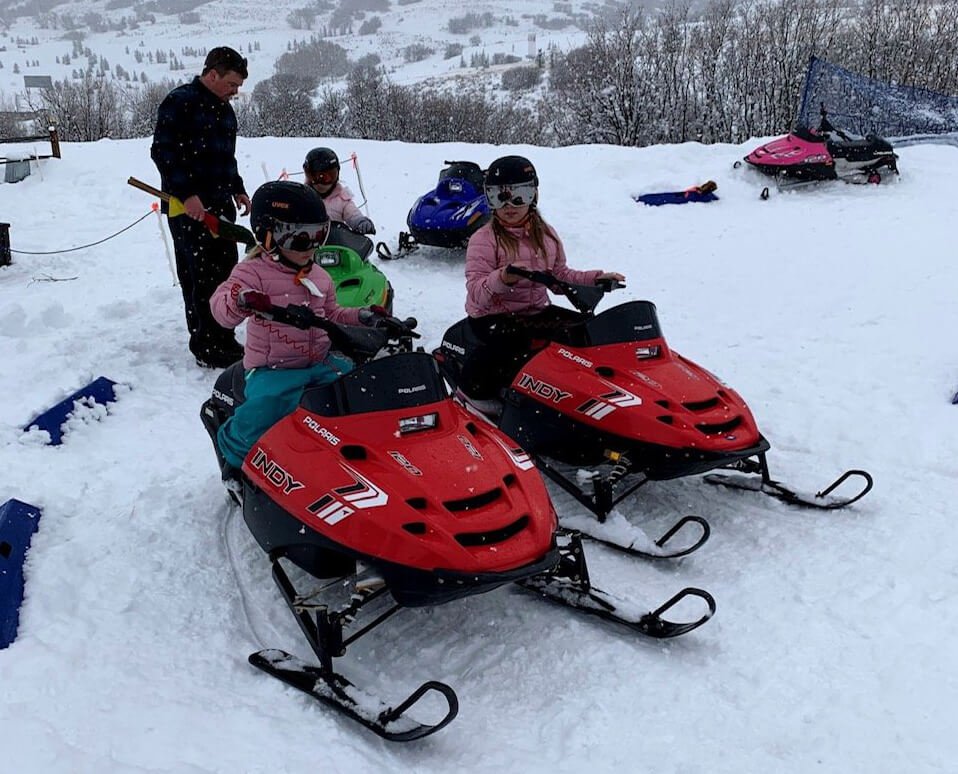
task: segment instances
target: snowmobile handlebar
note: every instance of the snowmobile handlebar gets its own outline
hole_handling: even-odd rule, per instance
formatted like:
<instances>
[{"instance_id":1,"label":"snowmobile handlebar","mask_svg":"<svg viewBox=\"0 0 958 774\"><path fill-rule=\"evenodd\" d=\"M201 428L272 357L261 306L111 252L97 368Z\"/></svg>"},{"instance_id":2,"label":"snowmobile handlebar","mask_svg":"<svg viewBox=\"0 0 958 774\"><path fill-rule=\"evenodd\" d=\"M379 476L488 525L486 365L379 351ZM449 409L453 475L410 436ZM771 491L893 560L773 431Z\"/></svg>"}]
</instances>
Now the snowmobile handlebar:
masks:
<instances>
[{"instance_id":1,"label":"snowmobile handlebar","mask_svg":"<svg viewBox=\"0 0 958 774\"><path fill-rule=\"evenodd\" d=\"M591 314L604 295L612 290L625 287L624 283L613 279L601 279L591 286L565 282L555 277L551 273L535 270L529 270L509 264L506 268L506 273L522 277L536 283L543 285L553 293L566 296L578 311L587 314Z\"/></svg>"},{"instance_id":2,"label":"snowmobile handlebar","mask_svg":"<svg viewBox=\"0 0 958 774\"><path fill-rule=\"evenodd\" d=\"M379 315L371 326L341 325L315 314L310 308L302 305L291 304L285 307L273 305L268 311L256 311L256 316L302 329L317 328L327 332L334 349L361 362L371 359L382 349L389 347L394 351L411 350L413 339L421 337L414 330L418 324L416 318L410 317L403 320L391 316Z\"/></svg>"}]
</instances>

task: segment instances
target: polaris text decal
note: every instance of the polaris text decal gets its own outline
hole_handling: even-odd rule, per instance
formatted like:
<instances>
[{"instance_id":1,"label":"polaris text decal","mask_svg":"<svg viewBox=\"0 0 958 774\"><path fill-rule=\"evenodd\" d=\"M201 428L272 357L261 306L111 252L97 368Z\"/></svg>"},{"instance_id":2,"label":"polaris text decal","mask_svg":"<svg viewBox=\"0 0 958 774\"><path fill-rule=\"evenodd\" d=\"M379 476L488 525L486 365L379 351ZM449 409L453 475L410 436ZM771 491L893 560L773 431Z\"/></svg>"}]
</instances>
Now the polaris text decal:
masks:
<instances>
[{"instance_id":1,"label":"polaris text decal","mask_svg":"<svg viewBox=\"0 0 958 774\"><path fill-rule=\"evenodd\" d=\"M327 440L331 445L335 446L340 443L340 439L330 431L320 425L313 417L308 416L303 419L303 424L321 437Z\"/></svg>"},{"instance_id":2,"label":"polaris text decal","mask_svg":"<svg viewBox=\"0 0 958 774\"><path fill-rule=\"evenodd\" d=\"M231 396L226 394L215 388L212 388L212 395L213 397L230 406L234 406L234 398Z\"/></svg>"},{"instance_id":3,"label":"polaris text decal","mask_svg":"<svg viewBox=\"0 0 958 774\"><path fill-rule=\"evenodd\" d=\"M570 351L560 347L558 350L558 354L574 362L584 366L587 368L592 368L594 364L585 358L571 352Z\"/></svg>"}]
</instances>

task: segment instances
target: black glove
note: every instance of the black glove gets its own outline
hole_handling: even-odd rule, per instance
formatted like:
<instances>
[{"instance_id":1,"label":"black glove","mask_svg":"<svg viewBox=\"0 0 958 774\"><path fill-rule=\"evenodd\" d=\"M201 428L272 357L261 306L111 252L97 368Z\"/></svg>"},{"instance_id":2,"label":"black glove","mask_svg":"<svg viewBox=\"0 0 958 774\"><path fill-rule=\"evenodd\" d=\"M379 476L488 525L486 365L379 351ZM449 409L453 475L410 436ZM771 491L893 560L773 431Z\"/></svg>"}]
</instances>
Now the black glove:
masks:
<instances>
[{"instance_id":1,"label":"black glove","mask_svg":"<svg viewBox=\"0 0 958 774\"><path fill-rule=\"evenodd\" d=\"M237 299L237 304L240 309L248 311L268 312L272 307L272 302L267 294L257 291L249 289L241 290Z\"/></svg>"},{"instance_id":2,"label":"black glove","mask_svg":"<svg viewBox=\"0 0 958 774\"><path fill-rule=\"evenodd\" d=\"M390 316L387 310L383 307L379 305L374 305L359 310L359 322L363 325L373 327L379 319L386 318Z\"/></svg>"},{"instance_id":3,"label":"black glove","mask_svg":"<svg viewBox=\"0 0 958 774\"><path fill-rule=\"evenodd\" d=\"M367 217L364 217L352 226L352 230L360 234L376 234L376 229L372 220Z\"/></svg>"}]
</instances>

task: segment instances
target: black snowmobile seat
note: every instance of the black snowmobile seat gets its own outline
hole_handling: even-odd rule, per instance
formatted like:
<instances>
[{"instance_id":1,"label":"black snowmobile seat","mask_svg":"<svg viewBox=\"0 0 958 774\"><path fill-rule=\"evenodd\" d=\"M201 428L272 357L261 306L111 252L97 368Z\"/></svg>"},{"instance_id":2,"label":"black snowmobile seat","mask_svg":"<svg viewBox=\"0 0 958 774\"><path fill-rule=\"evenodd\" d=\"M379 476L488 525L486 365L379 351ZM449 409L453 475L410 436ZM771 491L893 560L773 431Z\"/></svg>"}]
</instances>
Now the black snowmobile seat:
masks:
<instances>
[{"instance_id":1,"label":"black snowmobile seat","mask_svg":"<svg viewBox=\"0 0 958 774\"><path fill-rule=\"evenodd\" d=\"M374 248L374 244L367 236L354 232L342 223L335 221L330 224L330 230L325 244L331 246L344 246L354 251L364 260L370 256Z\"/></svg>"},{"instance_id":2,"label":"black snowmobile seat","mask_svg":"<svg viewBox=\"0 0 958 774\"><path fill-rule=\"evenodd\" d=\"M794 136L808 142L821 143L825 143L826 140L824 136L806 126L796 126L793 132Z\"/></svg>"}]
</instances>

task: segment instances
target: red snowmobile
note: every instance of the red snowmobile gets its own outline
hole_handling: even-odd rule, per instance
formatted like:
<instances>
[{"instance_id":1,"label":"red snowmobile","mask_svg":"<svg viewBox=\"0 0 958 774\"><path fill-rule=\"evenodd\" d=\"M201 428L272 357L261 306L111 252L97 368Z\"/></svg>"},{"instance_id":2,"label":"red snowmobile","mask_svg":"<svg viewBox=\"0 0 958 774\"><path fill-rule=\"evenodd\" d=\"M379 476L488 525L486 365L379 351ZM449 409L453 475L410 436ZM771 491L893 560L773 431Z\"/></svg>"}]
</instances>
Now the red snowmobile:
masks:
<instances>
[{"instance_id":1,"label":"red snowmobile","mask_svg":"<svg viewBox=\"0 0 958 774\"><path fill-rule=\"evenodd\" d=\"M543 472L597 516L600 524L581 530L590 536L633 554L650 555L609 535L600 525L618 503L648 481L672 479L724 468L752 475L709 474L707 482L745 489L758 490L792 504L825 509L843 508L864 496L873 484L869 473L852 469L812 497L802 495L770 477L765 454L770 447L741 396L709 372L670 349L662 334L653 303L633 300L594 315L594 309L605 294L620 285L609 280L594 286L571 285L546 273L513 267L509 270L567 297L579 313L569 312L569 320L548 331L513 379L498 408L473 400L459 388L459 398L501 429L532 455ZM480 343L465 319L449 328L435 354L447 382L460 388L463 363ZM707 523L697 517L686 517L656 542L660 547L693 519L704 532L692 551L708 536ZM848 479L861 479L862 489L846 497L829 496ZM581 465L595 468L583 482ZM682 555L682 549L661 555Z\"/></svg>"},{"instance_id":2,"label":"red snowmobile","mask_svg":"<svg viewBox=\"0 0 958 774\"><path fill-rule=\"evenodd\" d=\"M556 514L532 459L499 430L477 418L449 396L433 357L413 347L415 321L381 317L374 328L339 326L301 306L275 307L263 316L283 323L327 330L335 349L351 356L358 367L331 384L307 389L297 410L274 425L251 448L239 473L228 469L216 445L217 430L244 399L243 365L237 363L222 374L200 413L234 498L241 503L246 524L271 561L273 577L320 663L312 666L279 649L252 653L251 664L342 712L387 739L404 742L437 732L457 715L458 699L450 686L428 681L398 705L387 706L334 671L333 659L344 655L347 646L403 607L434 605L488 591L512 582L569 607L622 624L639 633L658 638L679 636L705 623L715 611L714 601L706 591L686 587L652 612L633 615L634 605L591 586L580 537L557 528ZM446 705L442 719L424 724L404 714L427 693L442 695ZM705 611L695 620L674 623L661 616L686 597L701 599ZM296 588L286 568L290 562L316 579L339 579L312 594ZM334 586L343 600L330 599ZM361 614L373 619L359 625Z\"/></svg>"}]
</instances>

